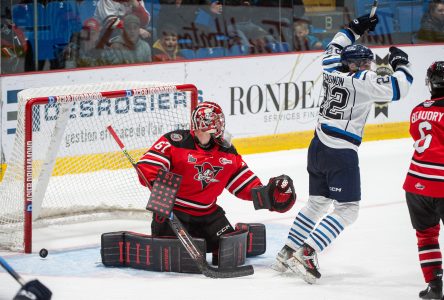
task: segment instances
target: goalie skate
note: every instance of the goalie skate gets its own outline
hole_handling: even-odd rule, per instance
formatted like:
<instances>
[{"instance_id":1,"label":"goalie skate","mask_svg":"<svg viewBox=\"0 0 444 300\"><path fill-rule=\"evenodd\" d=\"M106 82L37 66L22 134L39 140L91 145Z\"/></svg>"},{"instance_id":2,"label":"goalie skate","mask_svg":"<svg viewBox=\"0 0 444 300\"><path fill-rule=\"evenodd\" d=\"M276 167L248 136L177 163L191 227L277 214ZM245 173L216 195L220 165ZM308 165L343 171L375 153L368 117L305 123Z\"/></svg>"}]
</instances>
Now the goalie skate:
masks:
<instances>
[{"instance_id":1,"label":"goalie skate","mask_svg":"<svg viewBox=\"0 0 444 300\"><path fill-rule=\"evenodd\" d=\"M285 245L277 255L275 264L271 267L275 270L281 272L291 271L300 277L305 281L310 284L314 284L321 275L318 270L317 258L316 253L309 245L304 244L303 246L296 251Z\"/></svg>"}]
</instances>

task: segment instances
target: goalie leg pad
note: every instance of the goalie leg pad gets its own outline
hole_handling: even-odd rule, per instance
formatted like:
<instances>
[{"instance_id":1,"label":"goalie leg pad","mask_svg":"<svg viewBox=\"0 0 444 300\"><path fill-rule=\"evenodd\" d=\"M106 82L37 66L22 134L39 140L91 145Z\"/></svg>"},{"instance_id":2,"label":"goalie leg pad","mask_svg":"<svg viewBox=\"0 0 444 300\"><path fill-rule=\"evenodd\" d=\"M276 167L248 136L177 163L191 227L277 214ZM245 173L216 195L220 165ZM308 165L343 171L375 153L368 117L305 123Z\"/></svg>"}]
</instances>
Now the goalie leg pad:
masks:
<instances>
[{"instance_id":1,"label":"goalie leg pad","mask_svg":"<svg viewBox=\"0 0 444 300\"><path fill-rule=\"evenodd\" d=\"M264 254L266 250L266 229L264 224L258 223L237 223L235 226L236 230L241 230L248 231L247 242L247 251L246 256L251 257L259 255Z\"/></svg>"},{"instance_id":2,"label":"goalie leg pad","mask_svg":"<svg viewBox=\"0 0 444 300\"><path fill-rule=\"evenodd\" d=\"M101 253L102 263L108 267L127 267L151 271L166 272L191 273L201 273L193 260L183 247L178 239L173 237L153 237L149 235L145 235L132 232L122 231L101 234ZM205 240L201 239L193 239L200 250L204 253L206 248Z\"/></svg>"},{"instance_id":3,"label":"goalie leg pad","mask_svg":"<svg viewBox=\"0 0 444 300\"><path fill-rule=\"evenodd\" d=\"M245 264L246 257L247 237L248 232L243 230L238 230L233 232L221 235L219 243L219 249L218 253L219 257L218 260L218 264L220 269L225 269L234 268L241 265Z\"/></svg>"}]
</instances>

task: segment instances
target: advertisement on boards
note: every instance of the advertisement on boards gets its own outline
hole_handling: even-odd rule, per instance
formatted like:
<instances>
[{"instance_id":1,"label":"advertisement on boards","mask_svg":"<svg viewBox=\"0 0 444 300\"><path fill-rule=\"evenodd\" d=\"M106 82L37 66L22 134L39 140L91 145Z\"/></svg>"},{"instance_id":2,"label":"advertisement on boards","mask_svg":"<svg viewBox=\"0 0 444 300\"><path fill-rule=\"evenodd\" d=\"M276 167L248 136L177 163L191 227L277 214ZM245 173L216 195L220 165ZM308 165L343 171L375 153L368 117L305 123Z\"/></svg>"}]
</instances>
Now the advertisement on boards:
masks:
<instances>
[{"instance_id":1,"label":"advertisement on boards","mask_svg":"<svg viewBox=\"0 0 444 300\"><path fill-rule=\"evenodd\" d=\"M321 68L322 52L310 52L299 54L293 53L207 60L177 62L165 64L150 64L92 69L8 76L0 77L2 106L1 116L2 144L4 155L7 161L11 151L17 123L17 93L26 88L120 81L158 81L168 83L192 83L199 89L199 101L205 100L214 101L221 105L226 115L227 130L236 138L242 138L312 130L316 121L319 108L322 98L322 73ZM368 124L407 122L410 112L415 105L430 96L424 83L425 71L435 58L444 56L443 46L406 46L404 50L409 54L415 79L407 99L394 103L377 103L369 116ZM388 48L375 48L377 66L383 69L388 67ZM76 103L77 107L81 107L83 103ZM423 55L426 50L428 56Z\"/></svg>"}]
</instances>

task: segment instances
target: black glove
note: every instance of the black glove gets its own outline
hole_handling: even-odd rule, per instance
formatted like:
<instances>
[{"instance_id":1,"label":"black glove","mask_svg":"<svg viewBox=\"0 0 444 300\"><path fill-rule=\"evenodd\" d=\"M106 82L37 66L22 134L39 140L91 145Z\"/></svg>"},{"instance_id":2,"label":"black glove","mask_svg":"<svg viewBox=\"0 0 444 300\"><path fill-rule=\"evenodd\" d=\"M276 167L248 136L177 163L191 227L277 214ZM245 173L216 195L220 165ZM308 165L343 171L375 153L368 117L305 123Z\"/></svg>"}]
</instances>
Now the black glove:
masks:
<instances>
[{"instance_id":1,"label":"black glove","mask_svg":"<svg viewBox=\"0 0 444 300\"><path fill-rule=\"evenodd\" d=\"M50 300L52 296L52 292L44 285L38 280L33 280L29 282L28 282L21 288L13 299L14 300Z\"/></svg>"},{"instance_id":2,"label":"black glove","mask_svg":"<svg viewBox=\"0 0 444 300\"><path fill-rule=\"evenodd\" d=\"M292 208L296 200L296 195L295 193L292 179L286 175L281 175L281 176L270 178L269 182L267 186L263 186L257 187L252 189L252 198L254 206L256 210L261 209L267 209L281 213L285 212Z\"/></svg>"},{"instance_id":3,"label":"black glove","mask_svg":"<svg viewBox=\"0 0 444 300\"><path fill-rule=\"evenodd\" d=\"M377 24L379 20L376 14L372 17L371 18L369 14L358 17L357 19L352 20L349 24L349 28L353 30L356 34L361 35L363 35L367 30L370 31L374 31Z\"/></svg>"},{"instance_id":4,"label":"black glove","mask_svg":"<svg viewBox=\"0 0 444 300\"><path fill-rule=\"evenodd\" d=\"M406 65L409 63L408 58L408 54L396 47L393 46L389 48L390 55L389 53L389 63L392 67L394 71L397 67L401 65Z\"/></svg>"}]
</instances>

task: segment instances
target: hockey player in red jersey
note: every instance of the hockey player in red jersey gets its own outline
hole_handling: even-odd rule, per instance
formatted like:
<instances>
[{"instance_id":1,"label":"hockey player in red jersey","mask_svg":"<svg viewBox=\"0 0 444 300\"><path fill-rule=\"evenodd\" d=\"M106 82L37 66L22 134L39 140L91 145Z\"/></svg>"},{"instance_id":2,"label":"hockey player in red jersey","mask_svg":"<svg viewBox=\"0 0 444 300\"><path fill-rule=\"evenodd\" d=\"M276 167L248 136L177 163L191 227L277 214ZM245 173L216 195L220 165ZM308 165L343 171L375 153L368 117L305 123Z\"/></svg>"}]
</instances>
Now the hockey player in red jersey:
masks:
<instances>
[{"instance_id":1,"label":"hockey player in red jersey","mask_svg":"<svg viewBox=\"0 0 444 300\"><path fill-rule=\"evenodd\" d=\"M439 61L434 63L428 68L426 82L431 93L431 100L424 101L413 109L410 118L410 133L414 141L415 150L412 159L403 187L406 192L406 199L413 227L416 231L419 259L425 281L429 286L418 294L421 299L441 299L443 295L442 288L442 255L438 241L440 226L440 220L444 220L444 61Z\"/></svg>"},{"instance_id":2,"label":"hockey player in red jersey","mask_svg":"<svg viewBox=\"0 0 444 300\"><path fill-rule=\"evenodd\" d=\"M218 250L219 236L235 230L227 219L223 209L217 205L217 197L226 189L237 197L244 200L252 200L256 209L266 208L271 211L284 212L290 209L294 204L296 197L291 179L285 175L272 178L265 187L260 180L248 166L230 143L224 137L225 119L221 108L218 104L211 102L202 102L192 111L191 130L178 130L167 133L154 143L138 162L138 166L148 180L153 183L160 168L173 172L182 176L182 182L176 197L174 212L193 237L204 238L207 244L207 252L214 252ZM174 236L174 233L164 218L154 215L151 226L152 236Z\"/></svg>"}]
</instances>

